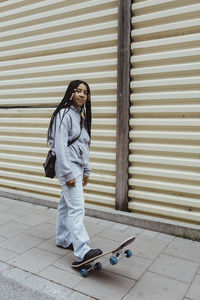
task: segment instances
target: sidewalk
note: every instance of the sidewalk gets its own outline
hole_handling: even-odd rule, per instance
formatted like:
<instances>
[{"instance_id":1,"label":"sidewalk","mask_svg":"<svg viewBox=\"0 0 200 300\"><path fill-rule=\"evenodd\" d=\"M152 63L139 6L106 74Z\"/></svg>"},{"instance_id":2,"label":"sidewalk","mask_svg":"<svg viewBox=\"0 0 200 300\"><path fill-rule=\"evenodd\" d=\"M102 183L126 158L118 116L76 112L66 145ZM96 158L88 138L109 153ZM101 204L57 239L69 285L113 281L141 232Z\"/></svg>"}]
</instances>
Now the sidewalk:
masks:
<instances>
[{"instance_id":1,"label":"sidewalk","mask_svg":"<svg viewBox=\"0 0 200 300\"><path fill-rule=\"evenodd\" d=\"M25 300L59 300L70 299L79 300L100 299L105 300L109 299L138 300L200 300L200 242L179 238L161 233L90 217L85 217L85 223L91 239L91 246L100 248L104 251L110 250L120 242L135 234L136 240L130 247L134 254L129 260L125 258L114 267L109 264L108 259L102 258L103 269L91 272L88 277L82 278L77 270L72 269L70 265L74 260L73 253L68 250L61 249L55 246L56 209L49 208L32 204L0 197L0 300L12 300L16 299Z\"/></svg>"}]
</instances>

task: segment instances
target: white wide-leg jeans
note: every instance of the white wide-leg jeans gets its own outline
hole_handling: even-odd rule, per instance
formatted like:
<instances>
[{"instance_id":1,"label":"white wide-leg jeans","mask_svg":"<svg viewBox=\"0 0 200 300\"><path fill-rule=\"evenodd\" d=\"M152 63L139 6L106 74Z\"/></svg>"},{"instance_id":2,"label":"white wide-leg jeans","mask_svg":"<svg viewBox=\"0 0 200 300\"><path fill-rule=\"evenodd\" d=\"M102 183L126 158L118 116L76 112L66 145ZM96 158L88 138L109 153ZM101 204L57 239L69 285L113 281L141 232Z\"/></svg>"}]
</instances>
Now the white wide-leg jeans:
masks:
<instances>
[{"instance_id":1,"label":"white wide-leg jeans","mask_svg":"<svg viewBox=\"0 0 200 300\"><path fill-rule=\"evenodd\" d=\"M75 163L72 163L72 170L76 180L76 187L70 187L66 185L66 178L61 173L56 163L55 168L57 178L60 183L62 188L60 201L58 205L57 215L56 236L56 244L64 247L68 247L72 242L74 249L74 254L77 261L81 261L86 253L90 250L89 243L90 242L88 234L83 223L84 216L85 212L84 205L84 199L82 182L83 176L83 168L79 165Z\"/></svg>"}]
</instances>

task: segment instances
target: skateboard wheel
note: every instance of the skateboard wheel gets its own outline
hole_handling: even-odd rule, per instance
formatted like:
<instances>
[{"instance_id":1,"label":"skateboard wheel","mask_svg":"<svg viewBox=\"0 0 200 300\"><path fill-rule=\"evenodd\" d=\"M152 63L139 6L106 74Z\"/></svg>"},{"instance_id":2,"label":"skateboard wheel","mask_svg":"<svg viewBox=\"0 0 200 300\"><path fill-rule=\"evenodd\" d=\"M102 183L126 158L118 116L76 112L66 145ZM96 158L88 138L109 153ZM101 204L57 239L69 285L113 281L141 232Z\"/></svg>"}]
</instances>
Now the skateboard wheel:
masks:
<instances>
[{"instance_id":1,"label":"skateboard wheel","mask_svg":"<svg viewBox=\"0 0 200 300\"><path fill-rule=\"evenodd\" d=\"M102 270L102 264L99 262L98 261L95 265L95 268L100 270L101 268Z\"/></svg>"},{"instance_id":2,"label":"skateboard wheel","mask_svg":"<svg viewBox=\"0 0 200 300\"><path fill-rule=\"evenodd\" d=\"M110 257L110 264L113 265L117 264L118 260L117 257L113 256L114 257Z\"/></svg>"},{"instance_id":3,"label":"skateboard wheel","mask_svg":"<svg viewBox=\"0 0 200 300\"><path fill-rule=\"evenodd\" d=\"M88 274L88 273L87 269L81 269L81 275L82 277L86 277Z\"/></svg>"},{"instance_id":4,"label":"skateboard wheel","mask_svg":"<svg viewBox=\"0 0 200 300\"><path fill-rule=\"evenodd\" d=\"M126 249L124 253L127 258L131 257L132 255L132 251L128 249L127 251Z\"/></svg>"}]
</instances>

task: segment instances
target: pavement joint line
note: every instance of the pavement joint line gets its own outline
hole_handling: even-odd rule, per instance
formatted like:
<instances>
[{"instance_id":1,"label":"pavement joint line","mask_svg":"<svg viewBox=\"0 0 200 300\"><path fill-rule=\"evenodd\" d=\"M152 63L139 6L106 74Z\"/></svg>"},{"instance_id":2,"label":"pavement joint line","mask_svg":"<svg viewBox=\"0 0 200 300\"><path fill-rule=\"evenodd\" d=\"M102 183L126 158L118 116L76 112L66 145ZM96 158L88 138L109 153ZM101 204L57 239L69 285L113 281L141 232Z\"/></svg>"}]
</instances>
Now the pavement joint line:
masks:
<instances>
[{"instance_id":1,"label":"pavement joint line","mask_svg":"<svg viewBox=\"0 0 200 300\"><path fill-rule=\"evenodd\" d=\"M77 292L93 299L98 300L100 299L98 298L96 298L90 295L86 294L82 292L81 292L73 287L74 288L66 286L65 286L58 282L56 282L54 281L41 276L40 274L34 273L30 271L28 271L18 266L12 265L11 263L3 262L2 260L2 262L10 267L10 268L15 269L19 269L25 272L34 276L39 277L46 280L54 283L65 288L72 290L73 291L69 294L67 295L70 296L73 292ZM111 273L120 277L126 278L134 282L132 287L131 285L131 287L128 292L134 287L138 280L136 280L132 278L125 276L123 276L119 274L117 274L111 271L109 271L109 272L105 270L103 271L110 274ZM18 283L16 279L11 279L14 281ZM55 268L60 269L59 267L55 267L54 265ZM47 268L45 266L45 268L43 270ZM9 269L8 267L7 271ZM123 298L124 297L120 298L123 299ZM20 282L19 284L21 284ZM40 271L41 273L41 270Z\"/></svg>"},{"instance_id":2,"label":"pavement joint line","mask_svg":"<svg viewBox=\"0 0 200 300\"><path fill-rule=\"evenodd\" d=\"M22 268L13 266L8 263L2 262L8 266L9 267L2 272L0 272L0 275L1 277L4 272L5 271L12 270L17 269L21 270L29 275L29 274L35 276L33 277L38 277L48 282L50 282L54 283L54 284L68 289L72 291L66 296L69 296L73 294L73 292L76 292L83 295L88 297L92 299L99 300L98 298L92 297L92 296L79 291L71 287L64 286L61 284L57 282L54 282L54 281L43 277L38 274L33 273L29 271L25 270ZM19 284L20 285L22 285L22 283L17 281L15 277L15 279L11 278L9 278L10 280L15 282ZM41 292L43 291L38 291ZM11 266L11 269L10 268ZM26 288L26 285L25 286Z\"/></svg>"},{"instance_id":3,"label":"pavement joint line","mask_svg":"<svg viewBox=\"0 0 200 300\"><path fill-rule=\"evenodd\" d=\"M144 260L143 265L145 268L139 271L137 270L140 266L141 263L139 259L135 259L134 264L136 263L136 269L131 276L131 274L126 272L121 272L121 273L114 269L108 270L105 267L104 272L113 274L112 276L114 279L116 275L119 281L124 280L124 282L129 282L128 287L120 297L121 300L127 297L131 296L132 291L139 289L134 287L138 282L143 281L143 277L148 274L156 278L159 277L165 282L173 281L174 287L176 290L176 285L181 286L182 296L184 300L191 300L186 295L190 295L189 291L193 293L199 289L196 287L197 279L200 275L200 262L198 262L200 246L200 242L197 241L193 242L192 239L184 239L184 236L176 237L173 238L165 237L159 239L159 230L154 229L144 228L142 232L134 234L139 241L138 246L143 248L136 248L136 255L133 250L133 256L136 258L140 258ZM120 230L120 224L124 224L132 219L135 223L135 216L131 217L128 213L119 212L106 208L94 208L89 205L87 208L89 213L94 213L94 217L89 215L93 219L89 219L89 225L93 223L99 227L99 224L105 222L100 231L99 231L94 228L93 238L98 238L101 240L106 240L111 244L114 242L118 243L121 238L121 235L125 234L126 228L121 226L125 230ZM15 258L8 260L10 263L0 260L2 263L2 270L0 274L3 273L3 264L6 264L11 270L6 273L9 278L14 280L18 269L36 277L43 279L49 282L49 286L52 286L52 283L68 290L67 295L74 298L84 296L88 297L91 299L103 299L98 294L91 291L92 296L90 295L90 290L85 290L83 287L85 278L81 280L82 286L79 291L79 285L74 283L73 288L65 285L64 284L70 285L70 282L61 280L56 278L60 283L53 280L51 276L43 277L44 273L40 275L36 272L23 268L27 268L21 264L15 265L11 263L15 260ZM175 269L173 274L170 270L170 272L163 272L158 268L152 268L152 266L156 260L162 257L162 254L170 259L175 258L182 260L183 265L187 266L187 262L195 263L193 273L191 270L191 275L187 279L182 276L177 275ZM48 253L55 254L55 251L49 249L53 249L52 243L53 236L46 239L40 238L39 243L35 245L21 253L16 253L16 259L17 257L26 253L32 249L41 249ZM67 255L67 252L62 254L58 254L55 261L49 263L38 272L40 272L51 266ZM127 234L134 232L134 227L140 229L140 225L132 224L125 224L129 226L127 228L128 229ZM40 248L41 244L48 240L51 245L49 248L45 245L44 249ZM95 284L96 280L94 275L94 280L87 279L89 286ZM32 228L38 227L42 224L47 224L49 219L35 225ZM195 229L195 232L200 231L197 225L191 225L192 230ZM98 223L95 222L96 214L100 213ZM63 270L59 264L53 267L59 270ZM25 233L29 235L31 240L31 235L26 230L17 234ZM24 285L19 276L18 283ZM105 218L100 219L104 211L105 213ZM66 272L73 273L70 269L67 268ZM45 296L48 294L47 290L43 292ZM34 292L38 287L33 285ZM108 229L110 229L109 234L105 234ZM183 249L183 252L179 253L179 249ZM35 213L34 208L34 203L33 206L33 213ZM16 200L12 200L8 203L11 203ZM43 206L38 205L38 209ZM8 223L13 221L13 220L6 222ZM154 246L151 251L152 244ZM130 268L128 264L126 268ZM147 229L145 236L145 229ZM58 272L61 276L63 274ZM187 283L183 280L189 281ZM26 285L28 288L28 281ZM182 287L184 283L185 288ZM2 247L1 247L3 249L7 249ZM120 232L120 234L116 233Z\"/></svg>"},{"instance_id":4,"label":"pavement joint line","mask_svg":"<svg viewBox=\"0 0 200 300\"><path fill-rule=\"evenodd\" d=\"M56 254L56 255L59 255L60 257L59 259L62 257L66 256L67 254L66 253L62 255L62 254L60 255L60 254L56 254L55 252L45 249L39 247L40 244L37 245L34 247L33 248L36 248L40 250L43 250L51 254ZM43 242L42 242L43 243ZM31 249L32 249L32 248ZM29 250L30 250L30 249Z\"/></svg>"},{"instance_id":5,"label":"pavement joint line","mask_svg":"<svg viewBox=\"0 0 200 300\"><path fill-rule=\"evenodd\" d=\"M87 204L86 202L85 209L86 215L89 216L99 218L105 220L109 220L118 223L125 224L159 232L177 236L200 240L200 226L195 224L185 223L182 221L176 221L163 218L131 213L129 212L124 212L105 207L95 205ZM20 201L34 204L38 206L44 206L52 208L57 208L58 200L46 200L42 197L28 196L21 193L17 193L5 191L0 191L0 197L8 198Z\"/></svg>"},{"instance_id":6,"label":"pavement joint line","mask_svg":"<svg viewBox=\"0 0 200 300\"><path fill-rule=\"evenodd\" d=\"M19 269L27 273L46 280L54 283L59 285L60 286L65 287L74 291L80 293L84 295L93 298L91 299L96 299L98 300L98 298L95 298L90 295L88 295L75 289L75 288L65 286L60 283L54 281L41 276L40 274L34 273L30 271L28 271L19 266L16 267L16 266L10 263L6 262L0 260L2 263L6 264L13 269ZM44 267L44 268L40 270L40 273L43 269L44 270L48 267ZM61 270L64 270L60 268L55 266L54 267ZM26 251L26 252L30 250L30 249ZM67 271L71 273L69 270ZM122 276L120 277L124 277L126 276ZM24 251L23 255L25 253ZM60 259L59 257L58 260ZM57 260L54 262L55 263ZM48 250L47 252L49 252ZM119 274L118 276L120 276ZM131 280L133 280L132 278ZM73 272L72 273L73 275Z\"/></svg>"},{"instance_id":7,"label":"pavement joint line","mask_svg":"<svg viewBox=\"0 0 200 300\"><path fill-rule=\"evenodd\" d=\"M36 274L32 274L46 280L54 283L60 286L65 287L73 291L67 296L71 296L70 295L74 293L72 292L77 292L93 299L98 300L99 300L99 299L85 293L81 292L80 291L75 289L75 288L64 286L60 283L56 282L54 282L54 281L41 276L42 275Z\"/></svg>"},{"instance_id":8,"label":"pavement joint line","mask_svg":"<svg viewBox=\"0 0 200 300\"><path fill-rule=\"evenodd\" d=\"M134 287L138 281L139 280L135 280L135 281L132 286L128 289L127 293L124 295L123 296L120 300L123 300L129 293Z\"/></svg>"},{"instance_id":9,"label":"pavement joint line","mask_svg":"<svg viewBox=\"0 0 200 300\"><path fill-rule=\"evenodd\" d=\"M139 281L142 277L147 271L153 273L155 272L150 271L151 266L152 266L157 259L163 252L168 246L170 243L170 241L167 242L169 243L165 246L166 247L162 249L160 253L158 253L158 254L155 258L151 260L152 259L145 258L147 260L151 261L151 263L147 269L145 270L144 271L138 279L137 281ZM144 259L144 257L138 255L134 255L134 256L139 257L143 259ZM161 275L159 274L155 273L158 275Z\"/></svg>"},{"instance_id":10,"label":"pavement joint line","mask_svg":"<svg viewBox=\"0 0 200 300\"><path fill-rule=\"evenodd\" d=\"M148 269L148 272L154 274L155 274L162 277L170 279L174 281L179 281L177 282L183 283L189 285L189 283L176 278L171 277L167 275L160 274L154 271L152 271ZM192 279L191 283L193 281Z\"/></svg>"},{"instance_id":11,"label":"pavement joint line","mask_svg":"<svg viewBox=\"0 0 200 300\"><path fill-rule=\"evenodd\" d=\"M182 257L174 255L175 254L172 255L164 253L162 254L166 255L171 256L175 258L183 259L189 262L196 263L198 262L195 261L190 259L186 259Z\"/></svg>"},{"instance_id":12,"label":"pavement joint line","mask_svg":"<svg viewBox=\"0 0 200 300\"><path fill-rule=\"evenodd\" d=\"M67 255L65 254L63 255L54 261L51 265L56 263L58 261L65 256ZM40 272L41 272L47 268L47 266L44 267L44 268L39 271ZM62 269L54 265L52 266L58 269L62 270ZM47 250L44 251L48 252L52 254L54 252L51 252ZM37 275L41 277L38 273ZM37 248L40 249L41 251L41 248ZM71 273L70 270L69 272ZM43 248L42 250L44 250Z\"/></svg>"},{"instance_id":13,"label":"pavement joint line","mask_svg":"<svg viewBox=\"0 0 200 300\"><path fill-rule=\"evenodd\" d=\"M184 299L186 298L186 299L190 300L190 298L187 298L186 297L187 294L195 278L198 274L198 271L200 267L199 267L196 272L193 278L188 286L188 287L184 295L185 298Z\"/></svg>"}]
</instances>

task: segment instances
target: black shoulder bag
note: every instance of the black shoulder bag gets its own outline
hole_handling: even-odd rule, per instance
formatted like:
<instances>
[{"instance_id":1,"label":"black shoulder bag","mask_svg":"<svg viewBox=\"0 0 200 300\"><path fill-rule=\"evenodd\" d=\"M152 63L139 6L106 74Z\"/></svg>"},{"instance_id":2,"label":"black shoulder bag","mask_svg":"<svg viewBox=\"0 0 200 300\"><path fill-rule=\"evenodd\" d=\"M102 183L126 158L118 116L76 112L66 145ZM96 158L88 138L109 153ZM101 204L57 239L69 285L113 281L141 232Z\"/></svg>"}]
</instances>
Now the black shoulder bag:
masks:
<instances>
[{"instance_id":1,"label":"black shoulder bag","mask_svg":"<svg viewBox=\"0 0 200 300\"><path fill-rule=\"evenodd\" d=\"M55 176L55 167L56 155L53 154L51 149L50 149L47 154L47 156L45 162L43 164L44 171L45 173L45 177L52 178L56 177ZM76 138L71 141L68 141L68 147L74 143L80 136L82 131L82 117L81 115L80 126L80 133Z\"/></svg>"}]
</instances>

